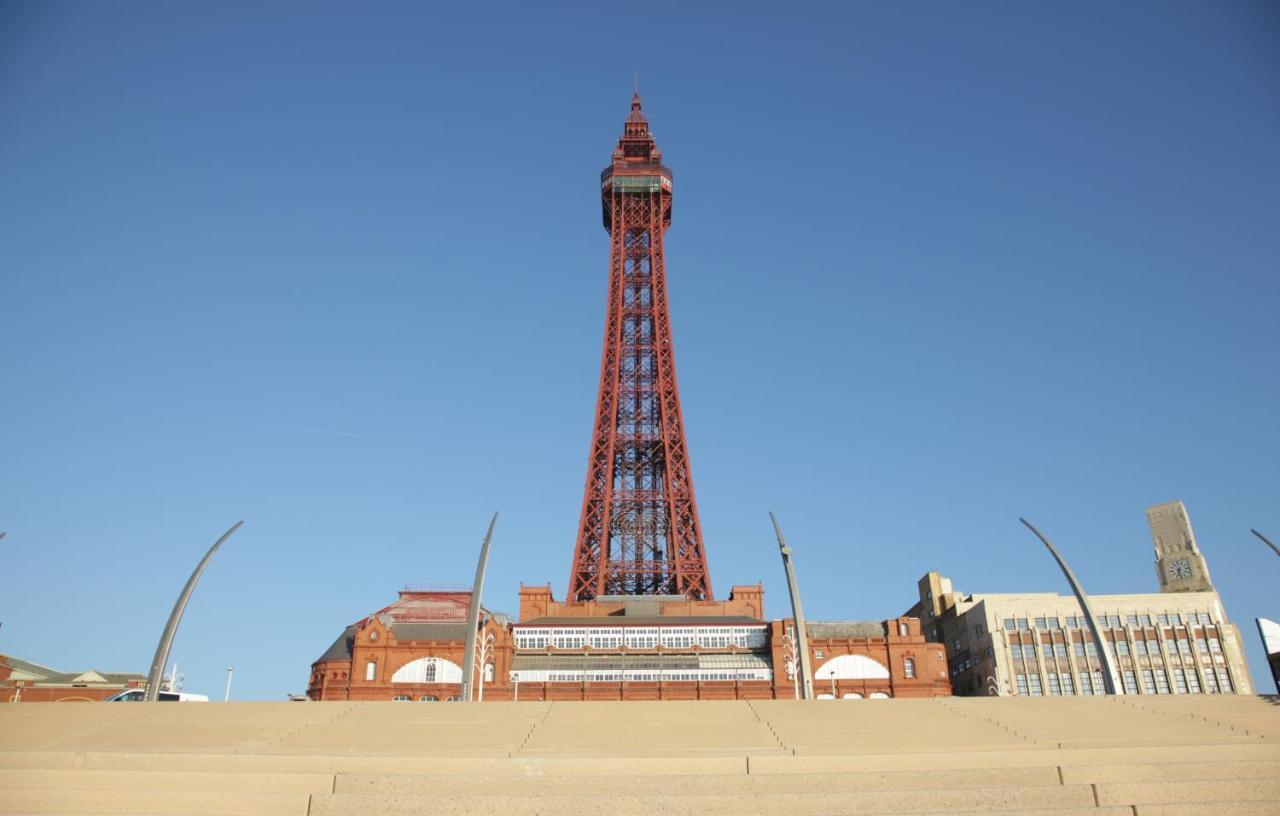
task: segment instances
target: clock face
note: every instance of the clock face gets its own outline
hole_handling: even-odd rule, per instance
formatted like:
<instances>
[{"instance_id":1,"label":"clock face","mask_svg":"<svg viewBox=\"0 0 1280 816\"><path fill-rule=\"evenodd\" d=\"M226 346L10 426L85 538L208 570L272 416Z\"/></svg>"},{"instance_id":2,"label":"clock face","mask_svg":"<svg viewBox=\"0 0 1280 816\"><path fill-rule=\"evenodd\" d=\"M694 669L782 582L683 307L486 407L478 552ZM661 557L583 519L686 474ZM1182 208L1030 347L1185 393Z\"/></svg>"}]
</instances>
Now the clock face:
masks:
<instances>
[{"instance_id":1,"label":"clock face","mask_svg":"<svg viewBox=\"0 0 1280 816\"><path fill-rule=\"evenodd\" d=\"M1169 562L1167 566L1167 572L1170 579L1191 578L1193 573L1188 559L1178 559Z\"/></svg>"}]
</instances>

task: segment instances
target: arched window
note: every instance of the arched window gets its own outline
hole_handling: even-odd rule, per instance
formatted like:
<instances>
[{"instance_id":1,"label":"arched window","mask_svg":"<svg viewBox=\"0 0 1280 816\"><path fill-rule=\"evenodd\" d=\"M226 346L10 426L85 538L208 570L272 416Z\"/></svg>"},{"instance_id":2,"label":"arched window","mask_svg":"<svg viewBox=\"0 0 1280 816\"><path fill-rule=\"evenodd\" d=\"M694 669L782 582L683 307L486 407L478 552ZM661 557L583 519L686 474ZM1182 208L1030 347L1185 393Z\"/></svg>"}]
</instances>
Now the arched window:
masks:
<instances>
[{"instance_id":1,"label":"arched window","mask_svg":"<svg viewBox=\"0 0 1280 816\"><path fill-rule=\"evenodd\" d=\"M406 702L412 699L407 695L394 695L391 699L398 702Z\"/></svg>"},{"instance_id":2,"label":"arched window","mask_svg":"<svg viewBox=\"0 0 1280 816\"><path fill-rule=\"evenodd\" d=\"M864 655L841 655L831 659L818 668L815 673L815 679L826 680L835 679L839 680L848 679L856 680L871 679L888 679L890 675L888 670L881 664Z\"/></svg>"},{"instance_id":3,"label":"arched window","mask_svg":"<svg viewBox=\"0 0 1280 816\"><path fill-rule=\"evenodd\" d=\"M438 697L433 695L424 695L419 697L419 701L427 702L431 702L438 701Z\"/></svg>"},{"instance_id":4,"label":"arched window","mask_svg":"<svg viewBox=\"0 0 1280 816\"><path fill-rule=\"evenodd\" d=\"M391 679L391 683L462 683L462 671L460 666L445 659L433 657L424 657L410 662L396 670Z\"/></svg>"},{"instance_id":5,"label":"arched window","mask_svg":"<svg viewBox=\"0 0 1280 816\"><path fill-rule=\"evenodd\" d=\"M903 665L904 669L904 676L907 678L915 678L915 663L913 658L908 657L904 659Z\"/></svg>"},{"instance_id":6,"label":"arched window","mask_svg":"<svg viewBox=\"0 0 1280 816\"><path fill-rule=\"evenodd\" d=\"M899 634L902 636L908 636L909 632L909 624L905 621L899 621Z\"/></svg>"},{"instance_id":7,"label":"arched window","mask_svg":"<svg viewBox=\"0 0 1280 816\"><path fill-rule=\"evenodd\" d=\"M886 693L882 692L874 692L869 695L869 699L889 699L890 695Z\"/></svg>"},{"instance_id":8,"label":"arched window","mask_svg":"<svg viewBox=\"0 0 1280 816\"><path fill-rule=\"evenodd\" d=\"M371 660L367 662L366 667L365 679L368 681L373 681L376 677L376 662Z\"/></svg>"}]
</instances>

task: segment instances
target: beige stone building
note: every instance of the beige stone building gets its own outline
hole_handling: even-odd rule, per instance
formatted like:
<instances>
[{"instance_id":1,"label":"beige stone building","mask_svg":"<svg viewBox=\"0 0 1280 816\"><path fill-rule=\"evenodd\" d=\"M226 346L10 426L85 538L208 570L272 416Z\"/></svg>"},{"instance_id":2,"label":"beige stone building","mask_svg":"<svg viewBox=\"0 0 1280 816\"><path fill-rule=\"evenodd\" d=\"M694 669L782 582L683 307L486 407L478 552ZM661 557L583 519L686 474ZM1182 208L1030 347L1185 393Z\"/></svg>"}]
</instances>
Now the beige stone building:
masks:
<instances>
[{"instance_id":1,"label":"beige stone building","mask_svg":"<svg viewBox=\"0 0 1280 816\"><path fill-rule=\"evenodd\" d=\"M1162 591L1148 594L1089 595L1107 646L1116 659L1118 673L1127 694L1253 694L1253 688L1238 628L1228 620L1181 502L1171 502L1148 509ZM1102 664L1075 596L1050 593L998 593L965 594L954 591L951 580L931 571L919 581L919 602L906 614L921 618L927 638L944 643L955 695L1089 695L1102 693Z\"/></svg>"}]
</instances>

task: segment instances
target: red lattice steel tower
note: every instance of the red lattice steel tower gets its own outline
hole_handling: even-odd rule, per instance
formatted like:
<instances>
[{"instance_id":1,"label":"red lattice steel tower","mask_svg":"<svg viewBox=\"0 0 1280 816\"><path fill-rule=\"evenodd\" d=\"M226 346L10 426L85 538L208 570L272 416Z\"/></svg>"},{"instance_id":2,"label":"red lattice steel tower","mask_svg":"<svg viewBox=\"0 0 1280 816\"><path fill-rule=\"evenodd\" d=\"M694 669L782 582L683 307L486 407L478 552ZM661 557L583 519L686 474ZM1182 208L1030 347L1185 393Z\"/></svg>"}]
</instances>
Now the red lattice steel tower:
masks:
<instances>
[{"instance_id":1,"label":"red lattice steel tower","mask_svg":"<svg viewBox=\"0 0 1280 816\"><path fill-rule=\"evenodd\" d=\"M672 217L672 174L662 161L636 94L610 165L601 174L604 225L611 235L609 294L599 393L585 491L568 595L570 600L588 600L601 595L681 594L694 599L713 598L696 505L677 385L664 266L663 237Z\"/></svg>"}]
</instances>

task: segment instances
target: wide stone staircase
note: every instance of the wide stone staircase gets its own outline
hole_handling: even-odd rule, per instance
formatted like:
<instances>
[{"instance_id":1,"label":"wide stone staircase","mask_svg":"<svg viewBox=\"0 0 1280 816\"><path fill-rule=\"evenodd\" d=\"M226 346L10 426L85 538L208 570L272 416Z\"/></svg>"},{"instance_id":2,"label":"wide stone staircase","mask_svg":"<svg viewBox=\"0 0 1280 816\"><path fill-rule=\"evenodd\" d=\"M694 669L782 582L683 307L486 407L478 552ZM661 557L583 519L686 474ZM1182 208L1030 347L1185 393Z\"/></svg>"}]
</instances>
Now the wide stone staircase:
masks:
<instances>
[{"instance_id":1,"label":"wide stone staircase","mask_svg":"<svg viewBox=\"0 0 1280 816\"><path fill-rule=\"evenodd\" d=\"M708 816L879 814L1005 814L1163 816L1280 814L1280 702L1275 697L1199 696L948 698L924 700L452 703L0 704L0 813L376 816L380 814L566 816L584 814Z\"/></svg>"}]
</instances>

